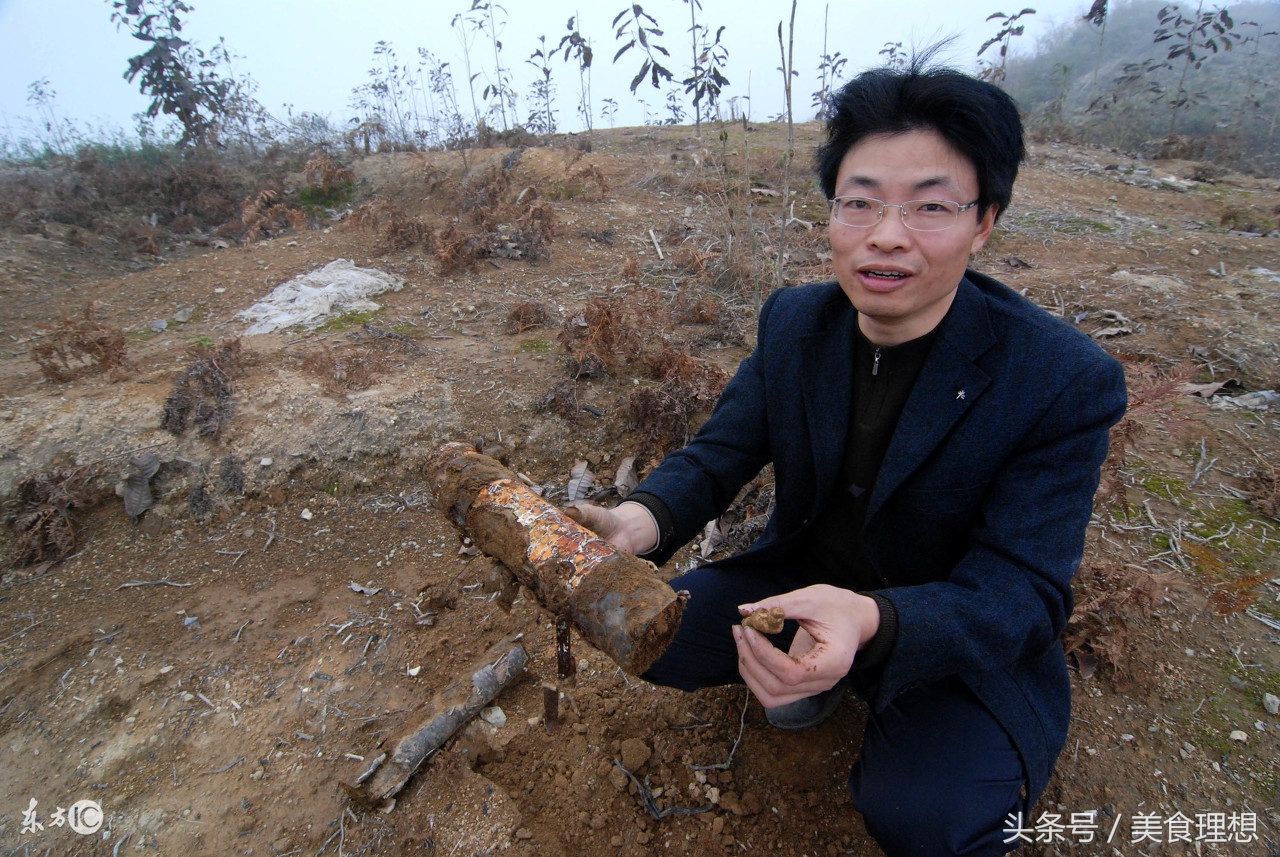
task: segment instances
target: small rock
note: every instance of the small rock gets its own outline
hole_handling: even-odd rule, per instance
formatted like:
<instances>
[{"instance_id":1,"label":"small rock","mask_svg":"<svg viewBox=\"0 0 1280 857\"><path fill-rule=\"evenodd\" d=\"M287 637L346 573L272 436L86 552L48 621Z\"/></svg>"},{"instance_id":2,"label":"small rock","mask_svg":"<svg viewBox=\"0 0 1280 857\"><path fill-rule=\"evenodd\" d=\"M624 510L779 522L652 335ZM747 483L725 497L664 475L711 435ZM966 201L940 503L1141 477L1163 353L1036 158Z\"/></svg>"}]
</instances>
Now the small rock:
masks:
<instances>
[{"instance_id":1,"label":"small rock","mask_svg":"<svg viewBox=\"0 0 1280 857\"><path fill-rule=\"evenodd\" d=\"M1265 731L1266 727L1264 722L1260 720L1254 722L1254 727L1257 731L1261 732Z\"/></svg>"},{"instance_id":2,"label":"small rock","mask_svg":"<svg viewBox=\"0 0 1280 857\"><path fill-rule=\"evenodd\" d=\"M484 709L481 713L481 718L486 722L495 727L501 728L506 725L507 719L505 713L500 707L495 706Z\"/></svg>"},{"instance_id":3,"label":"small rock","mask_svg":"<svg viewBox=\"0 0 1280 857\"><path fill-rule=\"evenodd\" d=\"M625 772L614 764L608 776L609 781L618 791L623 792L627 790L630 781Z\"/></svg>"},{"instance_id":4,"label":"small rock","mask_svg":"<svg viewBox=\"0 0 1280 857\"><path fill-rule=\"evenodd\" d=\"M407 668L406 671L408 676L412 677L416 677L420 672L421 668L420 666L415 666L417 667Z\"/></svg>"},{"instance_id":5,"label":"small rock","mask_svg":"<svg viewBox=\"0 0 1280 857\"><path fill-rule=\"evenodd\" d=\"M1248 734L1242 730L1233 730L1229 736L1230 740L1241 742L1248 742Z\"/></svg>"},{"instance_id":6,"label":"small rock","mask_svg":"<svg viewBox=\"0 0 1280 857\"><path fill-rule=\"evenodd\" d=\"M533 839L533 833L527 828L520 828L515 831L515 839L525 841Z\"/></svg>"},{"instance_id":7,"label":"small rock","mask_svg":"<svg viewBox=\"0 0 1280 857\"><path fill-rule=\"evenodd\" d=\"M1135 736L1129 733L1123 733L1119 736L1121 741L1128 742L1133 741Z\"/></svg>"},{"instance_id":8,"label":"small rock","mask_svg":"<svg viewBox=\"0 0 1280 857\"><path fill-rule=\"evenodd\" d=\"M629 771L634 773L648 761L653 753L651 749L641 738L630 738L622 742L620 748L622 765Z\"/></svg>"},{"instance_id":9,"label":"small rock","mask_svg":"<svg viewBox=\"0 0 1280 857\"><path fill-rule=\"evenodd\" d=\"M162 332L168 328L168 321L160 319L150 321L149 326L150 330L157 333Z\"/></svg>"},{"instance_id":10,"label":"small rock","mask_svg":"<svg viewBox=\"0 0 1280 857\"><path fill-rule=\"evenodd\" d=\"M308 508L304 508L300 514L300 516L303 520L308 521L313 520L314 514Z\"/></svg>"},{"instance_id":11,"label":"small rock","mask_svg":"<svg viewBox=\"0 0 1280 857\"><path fill-rule=\"evenodd\" d=\"M1269 714L1274 715L1280 714L1280 697L1270 693L1265 693L1262 698L1262 703L1265 709Z\"/></svg>"},{"instance_id":12,"label":"small rock","mask_svg":"<svg viewBox=\"0 0 1280 857\"><path fill-rule=\"evenodd\" d=\"M270 457L265 457L260 460L260 466L265 467L270 467L273 463L273 459Z\"/></svg>"},{"instance_id":13,"label":"small rock","mask_svg":"<svg viewBox=\"0 0 1280 857\"><path fill-rule=\"evenodd\" d=\"M187 323L190 319L193 313L193 308L184 308L175 313L173 320L177 323Z\"/></svg>"}]
</instances>

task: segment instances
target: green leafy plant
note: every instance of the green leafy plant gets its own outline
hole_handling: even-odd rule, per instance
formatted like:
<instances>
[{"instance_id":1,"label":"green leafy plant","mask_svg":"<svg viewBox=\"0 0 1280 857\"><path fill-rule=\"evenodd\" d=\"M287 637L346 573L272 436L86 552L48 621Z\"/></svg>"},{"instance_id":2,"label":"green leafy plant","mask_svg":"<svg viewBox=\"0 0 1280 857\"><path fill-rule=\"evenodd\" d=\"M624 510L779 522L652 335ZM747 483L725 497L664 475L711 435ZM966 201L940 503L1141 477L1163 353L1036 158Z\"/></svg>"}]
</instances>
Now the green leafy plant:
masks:
<instances>
[{"instance_id":1,"label":"green leafy plant","mask_svg":"<svg viewBox=\"0 0 1280 857\"><path fill-rule=\"evenodd\" d=\"M728 52L721 40L725 27L721 26L716 31L714 37L710 37L710 28L698 23L695 13L702 8L699 0L684 0L689 5L691 17L691 35L692 63L691 74L682 81L686 93L691 95L694 108L696 134L701 137L701 120L704 112L703 101L709 116L713 116L722 88L729 85L729 80L722 74L728 59Z\"/></svg>"},{"instance_id":2,"label":"green leafy plant","mask_svg":"<svg viewBox=\"0 0 1280 857\"><path fill-rule=\"evenodd\" d=\"M656 20L646 13L638 3L633 3L615 16L611 25L615 30L615 41L626 41L613 57L614 64L631 49L637 45L643 50L645 57L638 72L629 84L632 94L648 76L654 89L660 89L662 79L668 81L673 79L673 73L660 63L655 53L668 58L670 52L652 39L664 35Z\"/></svg>"},{"instance_id":3,"label":"green leafy plant","mask_svg":"<svg viewBox=\"0 0 1280 857\"><path fill-rule=\"evenodd\" d=\"M1171 64L1178 59L1182 60L1177 86L1169 100L1171 111L1168 134L1174 135L1179 113L1204 96L1187 90L1187 78L1190 71L1200 69L1211 54L1217 54L1219 50L1230 51L1237 37L1234 31L1234 24L1227 9L1215 7L1206 12L1201 0L1193 17L1187 18L1177 4L1164 7L1159 12L1159 27L1154 31L1155 43L1171 42L1165 59Z\"/></svg>"},{"instance_id":4,"label":"green leafy plant","mask_svg":"<svg viewBox=\"0 0 1280 857\"><path fill-rule=\"evenodd\" d=\"M150 45L146 52L130 58L123 77L131 83L138 79L141 92L153 98L145 114L153 118L161 113L176 117L183 129L178 146L193 144L201 147L213 142L218 123L231 109L235 86L230 70L230 55L222 40L208 53L182 37L183 17L193 9L181 0L112 0L112 19L118 26L129 29L133 37Z\"/></svg>"},{"instance_id":5,"label":"green leafy plant","mask_svg":"<svg viewBox=\"0 0 1280 857\"><path fill-rule=\"evenodd\" d=\"M999 64L983 62L979 78L998 84L1005 80L1009 50L1013 39L1024 34L1025 25L1018 23L1022 17L1035 14L1036 10L1032 8L1025 8L1013 15L997 12L987 16L987 21L997 20L1001 22L1001 27L997 34L984 42L976 54L980 58L986 50L995 45L999 45Z\"/></svg>"},{"instance_id":6,"label":"green leafy plant","mask_svg":"<svg viewBox=\"0 0 1280 857\"><path fill-rule=\"evenodd\" d=\"M575 27L577 16L569 18L567 25L568 33L561 38L555 51L563 51L563 58L566 63L572 58L578 67L579 77L579 102L576 110L582 118L588 135L593 131L591 92L591 79L590 72L593 59L593 53L589 43Z\"/></svg>"}]
</instances>

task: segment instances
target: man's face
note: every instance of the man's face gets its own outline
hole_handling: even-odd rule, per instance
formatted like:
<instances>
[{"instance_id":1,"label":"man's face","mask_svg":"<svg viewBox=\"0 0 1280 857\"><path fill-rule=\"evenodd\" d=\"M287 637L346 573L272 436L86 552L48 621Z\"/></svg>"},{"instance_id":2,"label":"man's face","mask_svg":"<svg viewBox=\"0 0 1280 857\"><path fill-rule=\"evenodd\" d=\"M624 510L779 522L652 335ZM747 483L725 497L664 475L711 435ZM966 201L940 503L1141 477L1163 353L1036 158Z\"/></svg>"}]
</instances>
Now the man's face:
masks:
<instances>
[{"instance_id":1,"label":"man's face","mask_svg":"<svg viewBox=\"0 0 1280 857\"><path fill-rule=\"evenodd\" d=\"M907 229L897 208L886 208L879 223L871 227L854 227L832 220L828 229L839 284L859 313L859 326L868 339L879 345L895 345L921 336L934 329L948 311L971 254L981 249L993 229L996 213L994 205L979 219L974 208L961 212L957 223L944 231L924 232ZM893 204L922 199L947 200L963 205L978 198L979 188L975 167L934 131L918 130L896 135L876 135L865 138L846 153L837 172L836 195L874 198Z\"/></svg>"}]
</instances>

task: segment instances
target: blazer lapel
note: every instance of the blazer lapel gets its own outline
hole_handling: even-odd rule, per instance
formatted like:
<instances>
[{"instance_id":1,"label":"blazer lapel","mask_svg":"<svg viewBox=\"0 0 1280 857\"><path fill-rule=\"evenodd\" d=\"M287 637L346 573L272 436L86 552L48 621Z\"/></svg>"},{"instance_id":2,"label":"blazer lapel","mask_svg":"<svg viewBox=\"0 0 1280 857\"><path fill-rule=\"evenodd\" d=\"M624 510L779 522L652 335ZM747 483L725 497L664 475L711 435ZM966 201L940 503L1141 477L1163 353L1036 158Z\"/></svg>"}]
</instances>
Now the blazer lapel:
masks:
<instances>
[{"instance_id":1,"label":"blazer lapel","mask_svg":"<svg viewBox=\"0 0 1280 857\"><path fill-rule=\"evenodd\" d=\"M843 295L840 304L830 310L826 329L801 339L801 378L806 418L812 449L815 483L812 495L814 508L829 495L841 466L849 424L854 352L854 329L856 314Z\"/></svg>"},{"instance_id":2,"label":"blazer lapel","mask_svg":"<svg viewBox=\"0 0 1280 857\"><path fill-rule=\"evenodd\" d=\"M983 297L977 288L964 278L959 286L955 299L931 352L906 403L876 480L867 514L869 521L888 498L927 458L989 385L990 377L973 362L995 342Z\"/></svg>"}]
</instances>

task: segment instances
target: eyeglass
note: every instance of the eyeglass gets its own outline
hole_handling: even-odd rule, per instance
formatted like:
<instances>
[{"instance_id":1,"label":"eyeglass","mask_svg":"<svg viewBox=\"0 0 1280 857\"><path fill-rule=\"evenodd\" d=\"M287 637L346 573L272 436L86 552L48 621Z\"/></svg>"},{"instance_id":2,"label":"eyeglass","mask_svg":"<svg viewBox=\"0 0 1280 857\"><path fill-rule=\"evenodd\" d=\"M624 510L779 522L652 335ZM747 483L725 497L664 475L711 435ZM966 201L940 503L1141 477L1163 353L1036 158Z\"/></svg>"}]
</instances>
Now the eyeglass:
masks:
<instances>
[{"instance_id":1,"label":"eyeglass","mask_svg":"<svg viewBox=\"0 0 1280 857\"><path fill-rule=\"evenodd\" d=\"M888 204L878 199L852 196L839 196L830 200L832 218L844 225L862 228L873 227L882 220L886 207L898 207L903 224L908 228L917 231L938 231L950 228L958 222L959 214L977 205L978 201L963 205L947 200L913 200L898 204Z\"/></svg>"}]
</instances>

